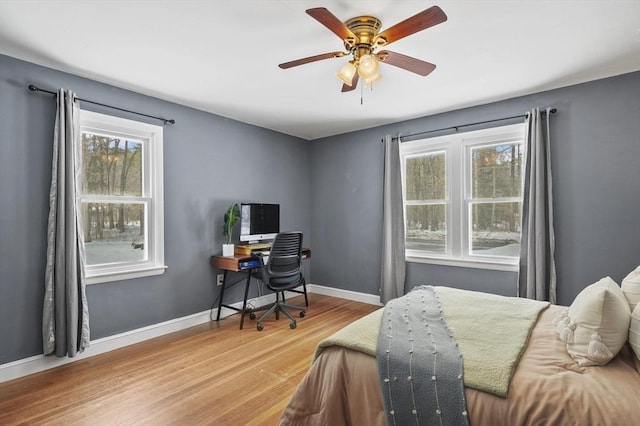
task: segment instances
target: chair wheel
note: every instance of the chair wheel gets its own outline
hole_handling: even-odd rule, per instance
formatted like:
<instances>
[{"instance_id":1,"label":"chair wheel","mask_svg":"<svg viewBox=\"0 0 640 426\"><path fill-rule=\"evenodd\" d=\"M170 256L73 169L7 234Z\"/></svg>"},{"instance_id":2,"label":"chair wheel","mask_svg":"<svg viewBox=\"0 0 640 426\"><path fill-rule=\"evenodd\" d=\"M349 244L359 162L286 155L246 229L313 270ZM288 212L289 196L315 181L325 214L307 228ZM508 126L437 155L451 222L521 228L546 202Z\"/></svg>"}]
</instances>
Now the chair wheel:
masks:
<instances>
[{"instance_id":1,"label":"chair wheel","mask_svg":"<svg viewBox=\"0 0 640 426\"><path fill-rule=\"evenodd\" d=\"M256 316L254 312L250 312L249 315L249 317L251 320L255 320Z\"/></svg>"},{"instance_id":2,"label":"chair wheel","mask_svg":"<svg viewBox=\"0 0 640 426\"><path fill-rule=\"evenodd\" d=\"M299 316L300 318L304 318L306 314L307 313L303 310L304 311L300 311Z\"/></svg>"},{"instance_id":3,"label":"chair wheel","mask_svg":"<svg viewBox=\"0 0 640 426\"><path fill-rule=\"evenodd\" d=\"M262 323L258 323L256 327L258 331L262 331L264 329L264 325Z\"/></svg>"},{"instance_id":4,"label":"chair wheel","mask_svg":"<svg viewBox=\"0 0 640 426\"><path fill-rule=\"evenodd\" d=\"M295 321L290 323L290 327L291 329L295 329L297 327L297 323Z\"/></svg>"}]
</instances>

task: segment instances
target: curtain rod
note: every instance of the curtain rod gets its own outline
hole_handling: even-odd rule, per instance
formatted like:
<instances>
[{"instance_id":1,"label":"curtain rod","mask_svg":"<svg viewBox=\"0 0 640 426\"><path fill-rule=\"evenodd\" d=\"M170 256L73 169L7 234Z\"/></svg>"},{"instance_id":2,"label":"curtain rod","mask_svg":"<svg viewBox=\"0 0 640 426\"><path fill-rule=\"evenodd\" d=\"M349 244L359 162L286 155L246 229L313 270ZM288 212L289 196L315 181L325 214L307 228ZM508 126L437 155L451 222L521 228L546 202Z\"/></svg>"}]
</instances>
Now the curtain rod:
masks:
<instances>
[{"instance_id":1,"label":"curtain rod","mask_svg":"<svg viewBox=\"0 0 640 426\"><path fill-rule=\"evenodd\" d=\"M514 116L506 117L483 121L453 126L432 130L426 131L394 137L393 139L402 141L402 138L409 138L447 130L451 130L455 129L457 131L461 128L500 121L504 121L513 119L524 118L528 117L528 113ZM557 111L556 107L549 110L550 114L555 114ZM384 141L384 139L381 140Z\"/></svg>"},{"instance_id":2,"label":"curtain rod","mask_svg":"<svg viewBox=\"0 0 640 426\"><path fill-rule=\"evenodd\" d=\"M118 107L79 98L76 99L80 101L113 109L134 114L151 118L162 121L165 125L169 123L170 124L175 124L175 119L167 119L138 112L125 109ZM28 86L30 91L48 93L57 96L57 93L52 91L39 88L32 84Z\"/></svg>"}]
</instances>

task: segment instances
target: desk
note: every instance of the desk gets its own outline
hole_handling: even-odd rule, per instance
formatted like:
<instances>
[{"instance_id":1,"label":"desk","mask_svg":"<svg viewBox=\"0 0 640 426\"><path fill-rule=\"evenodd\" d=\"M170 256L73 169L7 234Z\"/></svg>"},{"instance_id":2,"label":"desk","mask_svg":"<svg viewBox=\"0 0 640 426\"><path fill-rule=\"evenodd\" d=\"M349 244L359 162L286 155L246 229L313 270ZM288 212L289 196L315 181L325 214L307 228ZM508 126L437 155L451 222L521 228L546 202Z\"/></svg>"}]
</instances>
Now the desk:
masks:
<instances>
[{"instance_id":1,"label":"desk","mask_svg":"<svg viewBox=\"0 0 640 426\"><path fill-rule=\"evenodd\" d=\"M221 309L223 307L237 311L241 313L240 329L243 329L244 317L247 312L246 308L252 270L260 266L261 260L257 257L249 255L219 256L211 256L211 263L217 268L224 271L224 275L222 287L219 298L218 307L218 311L216 321L220 321ZM227 285L228 271L237 272L243 272L247 274L242 308L240 309L233 306L224 304L223 301L225 289ZM311 257L311 250L308 248L302 248L302 259L307 259Z\"/></svg>"}]
</instances>

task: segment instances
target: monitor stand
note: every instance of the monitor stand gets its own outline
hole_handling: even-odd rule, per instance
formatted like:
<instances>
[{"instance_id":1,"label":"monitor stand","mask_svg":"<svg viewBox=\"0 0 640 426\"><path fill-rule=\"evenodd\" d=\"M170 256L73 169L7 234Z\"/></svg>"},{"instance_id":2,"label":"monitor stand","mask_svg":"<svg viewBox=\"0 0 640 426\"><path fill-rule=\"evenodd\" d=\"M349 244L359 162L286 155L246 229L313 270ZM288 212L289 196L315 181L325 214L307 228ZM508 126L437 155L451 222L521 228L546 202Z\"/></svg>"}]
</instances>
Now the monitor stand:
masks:
<instances>
[{"instance_id":1,"label":"monitor stand","mask_svg":"<svg viewBox=\"0 0 640 426\"><path fill-rule=\"evenodd\" d=\"M254 252L258 251L262 251L270 249L272 244L270 243L255 243L249 242L245 245L240 245L236 246L236 251L241 254L245 255L249 255Z\"/></svg>"}]
</instances>

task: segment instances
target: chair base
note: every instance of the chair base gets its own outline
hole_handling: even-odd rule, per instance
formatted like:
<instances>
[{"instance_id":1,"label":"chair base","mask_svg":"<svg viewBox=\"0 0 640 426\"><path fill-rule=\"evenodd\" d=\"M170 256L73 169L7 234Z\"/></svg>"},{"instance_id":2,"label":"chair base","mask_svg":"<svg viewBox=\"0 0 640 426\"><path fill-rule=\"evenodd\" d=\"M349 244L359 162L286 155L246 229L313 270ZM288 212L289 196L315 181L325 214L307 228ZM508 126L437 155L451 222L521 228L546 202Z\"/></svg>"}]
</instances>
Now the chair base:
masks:
<instances>
[{"instance_id":1,"label":"chair base","mask_svg":"<svg viewBox=\"0 0 640 426\"><path fill-rule=\"evenodd\" d=\"M290 320L290 328L294 329L298 326L295 318L290 311L299 311L300 318L303 318L306 314L305 308L289 304L279 300L279 294L276 292L276 302L251 311L250 314L250 319L255 319L255 312L266 310L257 321L256 329L261 332L264 328L263 321L271 314L275 313L277 321L279 319L279 314L282 313ZM284 301L284 294L283 299Z\"/></svg>"}]
</instances>

